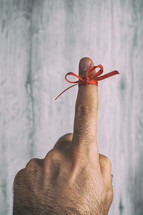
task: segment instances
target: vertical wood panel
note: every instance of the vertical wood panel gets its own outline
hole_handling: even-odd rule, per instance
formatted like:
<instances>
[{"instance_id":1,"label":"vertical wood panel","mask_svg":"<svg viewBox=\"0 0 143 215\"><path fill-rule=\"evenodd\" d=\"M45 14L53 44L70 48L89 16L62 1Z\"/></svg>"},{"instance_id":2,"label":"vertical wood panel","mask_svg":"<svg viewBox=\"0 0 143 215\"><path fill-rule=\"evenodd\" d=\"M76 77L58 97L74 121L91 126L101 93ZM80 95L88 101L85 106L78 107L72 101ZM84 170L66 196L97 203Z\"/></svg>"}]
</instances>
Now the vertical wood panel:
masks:
<instances>
[{"instance_id":1,"label":"vertical wood panel","mask_svg":"<svg viewBox=\"0 0 143 215\"><path fill-rule=\"evenodd\" d=\"M26 91L26 84L29 72L29 61L30 57L29 40L30 36L31 36L29 31L30 27L30 7L31 9L30 1L11 1L7 0L5 1L1 1L1 12L0 14L2 27L0 45L1 49L0 66L0 76L1 82L0 86L1 102L1 106L0 110L1 114L1 121L0 119L1 127L0 137L1 142L0 157L1 185L2 189L0 195L1 204L0 210L0 214L11 214L12 202L12 188L13 180L14 176L19 169L25 166L27 160L31 158L33 149L32 143L32 139L31 135L33 131L32 129L31 98L30 93Z\"/></svg>"},{"instance_id":2,"label":"vertical wood panel","mask_svg":"<svg viewBox=\"0 0 143 215\"><path fill-rule=\"evenodd\" d=\"M54 99L62 90L69 86L64 80L64 74L71 71L77 72L79 59L84 56L88 56L92 58L96 64L102 63L106 72L116 69L120 70L120 75L99 83L98 141L100 153L106 154L111 159L112 163L114 198L109 214L124 215L141 215L143 210L143 186L142 182L143 174L143 169L142 165L143 159L142 155L143 151L142 145L143 141L143 84L142 62L143 56L143 1L121 0L110 1L92 0L74 0L70 1L64 0L20 0L0 0L0 142L0 206L0 214L4 215L11 214L12 206L12 185L15 174L19 169L23 168L30 158L35 157L44 157L46 152L50 150L60 136L68 132L72 132L73 127L74 109L77 88L73 88L64 94L55 102Z\"/></svg>"}]
</instances>

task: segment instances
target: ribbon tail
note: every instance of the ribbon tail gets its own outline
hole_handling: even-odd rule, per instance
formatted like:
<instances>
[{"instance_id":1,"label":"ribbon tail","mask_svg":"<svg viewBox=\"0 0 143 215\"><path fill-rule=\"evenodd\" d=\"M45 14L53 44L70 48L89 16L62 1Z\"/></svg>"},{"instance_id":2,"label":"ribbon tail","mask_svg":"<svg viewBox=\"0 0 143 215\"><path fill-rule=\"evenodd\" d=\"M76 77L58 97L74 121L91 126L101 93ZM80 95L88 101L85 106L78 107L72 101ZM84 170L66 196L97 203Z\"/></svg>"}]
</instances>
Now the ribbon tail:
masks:
<instances>
[{"instance_id":1,"label":"ribbon tail","mask_svg":"<svg viewBox=\"0 0 143 215\"><path fill-rule=\"evenodd\" d=\"M57 100L57 98L58 98L65 92L71 88L79 84L77 83L67 88L56 97L55 100Z\"/></svg>"},{"instance_id":2,"label":"ribbon tail","mask_svg":"<svg viewBox=\"0 0 143 215\"><path fill-rule=\"evenodd\" d=\"M97 81L99 81L110 77L115 75L120 74L118 71L115 70L106 74L96 78Z\"/></svg>"}]
</instances>

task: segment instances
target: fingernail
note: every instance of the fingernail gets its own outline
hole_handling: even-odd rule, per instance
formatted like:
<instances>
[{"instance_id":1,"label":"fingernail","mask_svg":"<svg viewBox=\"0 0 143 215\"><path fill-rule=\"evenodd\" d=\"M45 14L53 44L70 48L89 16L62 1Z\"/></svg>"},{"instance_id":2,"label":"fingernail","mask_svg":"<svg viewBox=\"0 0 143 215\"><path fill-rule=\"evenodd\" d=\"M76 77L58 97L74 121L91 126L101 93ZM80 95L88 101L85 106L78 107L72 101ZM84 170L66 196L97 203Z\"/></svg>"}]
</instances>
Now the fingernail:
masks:
<instances>
[{"instance_id":1,"label":"fingernail","mask_svg":"<svg viewBox=\"0 0 143 215\"><path fill-rule=\"evenodd\" d=\"M83 70L88 70L91 66L91 60L92 59L88 58L84 57L86 58L82 58L80 62L80 69Z\"/></svg>"},{"instance_id":2,"label":"fingernail","mask_svg":"<svg viewBox=\"0 0 143 215\"><path fill-rule=\"evenodd\" d=\"M80 77L84 78L86 74L86 72L90 67L94 65L92 60L90 58L86 57L85 57L81 59L79 65L79 73Z\"/></svg>"}]
</instances>

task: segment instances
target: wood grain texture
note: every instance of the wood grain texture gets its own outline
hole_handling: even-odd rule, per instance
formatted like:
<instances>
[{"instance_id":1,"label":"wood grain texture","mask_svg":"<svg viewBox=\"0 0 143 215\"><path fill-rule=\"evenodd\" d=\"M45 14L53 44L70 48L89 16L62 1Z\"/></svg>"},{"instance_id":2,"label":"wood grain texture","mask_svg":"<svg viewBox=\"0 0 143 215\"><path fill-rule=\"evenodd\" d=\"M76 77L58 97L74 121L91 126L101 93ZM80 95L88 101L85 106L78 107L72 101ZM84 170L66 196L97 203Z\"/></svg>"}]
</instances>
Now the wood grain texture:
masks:
<instances>
[{"instance_id":1,"label":"wood grain texture","mask_svg":"<svg viewBox=\"0 0 143 215\"><path fill-rule=\"evenodd\" d=\"M64 74L71 71L77 72L79 60L84 56L88 56L92 58L96 64L103 64L105 73L115 69L120 70L120 76L116 77L100 82L99 87L98 141L100 153L107 155L111 160L112 164L114 195L114 200L109 213L111 215L143 215L143 155L143 80L143 72L142 68L143 50L143 0L112 0L106 1L96 0L73 0L69 1L65 0L0 0L0 155L0 215L10 215L12 212L12 185L16 172L23 168L29 160L34 157L38 157L42 158L54 145L59 137L68 132L72 132L73 126L74 110L77 88L74 88L64 94L55 103L54 99L62 90L69 86L64 80Z\"/></svg>"}]
</instances>

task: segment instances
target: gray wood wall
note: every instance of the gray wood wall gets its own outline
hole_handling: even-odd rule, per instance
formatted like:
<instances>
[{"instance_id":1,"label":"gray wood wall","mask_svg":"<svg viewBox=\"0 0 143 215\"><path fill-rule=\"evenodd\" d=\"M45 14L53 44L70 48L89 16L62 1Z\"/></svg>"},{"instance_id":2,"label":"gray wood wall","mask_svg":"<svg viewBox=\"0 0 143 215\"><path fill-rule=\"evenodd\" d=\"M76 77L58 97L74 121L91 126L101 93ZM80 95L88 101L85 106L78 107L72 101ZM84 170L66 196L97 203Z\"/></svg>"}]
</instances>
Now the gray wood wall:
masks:
<instances>
[{"instance_id":1,"label":"gray wood wall","mask_svg":"<svg viewBox=\"0 0 143 215\"><path fill-rule=\"evenodd\" d=\"M108 156L111 160L112 164L114 195L114 199L109 215L143 215L143 71L142 67L143 57L143 0L47 0L0 0L0 215L8 215L12 214L12 203L13 199L12 186L14 177L17 171L24 167L29 160L34 157L43 158L48 151L52 148L60 136L68 132L72 132L73 124L75 99L77 91L76 87L68 91L55 102L54 99L62 90L69 86L64 80L64 74L70 71L77 72L79 60L84 56L88 56L92 58L96 64L103 64L105 73L115 69L120 70L120 75L101 82L100 81L99 88L98 141L100 152Z\"/></svg>"}]
</instances>

